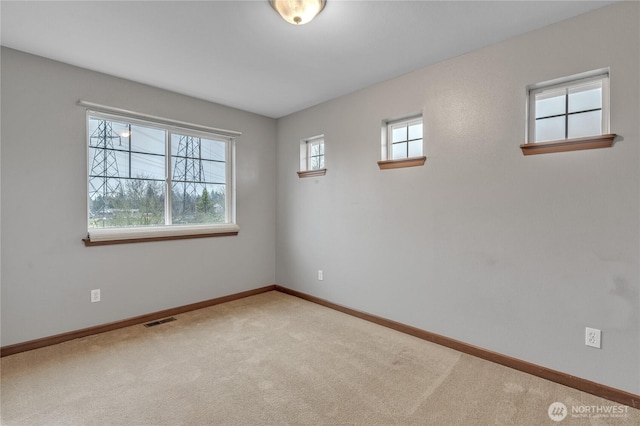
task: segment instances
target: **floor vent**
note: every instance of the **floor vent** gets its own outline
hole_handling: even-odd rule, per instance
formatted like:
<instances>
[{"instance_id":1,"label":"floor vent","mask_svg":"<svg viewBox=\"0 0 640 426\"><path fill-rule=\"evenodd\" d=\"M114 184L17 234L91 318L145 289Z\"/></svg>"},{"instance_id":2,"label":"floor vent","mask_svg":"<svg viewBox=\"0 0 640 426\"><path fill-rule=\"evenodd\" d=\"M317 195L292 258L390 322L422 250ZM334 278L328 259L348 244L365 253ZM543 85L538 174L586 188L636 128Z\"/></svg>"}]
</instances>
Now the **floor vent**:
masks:
<instances>
[{"instance_id":1,"label":"floor vent","mask_svg":"<svg viewBox=\"0 0 640 426\"><path fill-rule=\"evenodd\" d=\"M173 317L169 317L169 318L162 319L157 321L155 321L148 323L144 324L145 327L151 327L177 320Z\"/></svg>"}]
</instances>

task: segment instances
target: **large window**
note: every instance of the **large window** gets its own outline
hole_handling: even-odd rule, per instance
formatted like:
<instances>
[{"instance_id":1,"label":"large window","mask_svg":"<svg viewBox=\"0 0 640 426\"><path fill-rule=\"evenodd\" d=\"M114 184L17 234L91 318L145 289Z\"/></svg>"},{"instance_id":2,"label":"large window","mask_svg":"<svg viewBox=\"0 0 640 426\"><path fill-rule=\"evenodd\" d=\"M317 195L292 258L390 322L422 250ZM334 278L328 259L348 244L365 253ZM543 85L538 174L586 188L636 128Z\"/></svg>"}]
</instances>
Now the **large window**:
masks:
<instances>
[{"instance_id":1,"label":"large window","mask_svg":"<svg viewBox=\"0 0 640 426\"><path fill-rule=\"evenodd\" d=\"M90 241L127 239L226 232L235 230L233 175L233 137L109 114L89 111L87 117L88 139L88 228Z\"/></svg>"}]
</instances>

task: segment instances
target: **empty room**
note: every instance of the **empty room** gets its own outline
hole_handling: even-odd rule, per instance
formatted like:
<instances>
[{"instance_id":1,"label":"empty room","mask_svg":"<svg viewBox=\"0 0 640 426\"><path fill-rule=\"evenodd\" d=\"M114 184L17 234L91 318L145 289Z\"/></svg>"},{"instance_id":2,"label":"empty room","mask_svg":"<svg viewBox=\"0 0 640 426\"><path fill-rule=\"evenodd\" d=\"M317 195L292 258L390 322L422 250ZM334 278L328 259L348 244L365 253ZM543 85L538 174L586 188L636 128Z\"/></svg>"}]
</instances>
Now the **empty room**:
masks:
<instances>
[{"instance_id":1,"label":"empty room","mask_svg":"<svg viewBox=\"0 0 640 426\"><path fill-rule=\"evenodd\" d=\"M640 414L640 1L422 1L270 0L234 1L4 1L0 2L0 424L9 425L639 425Z\"/></svg>"}]
</instances>

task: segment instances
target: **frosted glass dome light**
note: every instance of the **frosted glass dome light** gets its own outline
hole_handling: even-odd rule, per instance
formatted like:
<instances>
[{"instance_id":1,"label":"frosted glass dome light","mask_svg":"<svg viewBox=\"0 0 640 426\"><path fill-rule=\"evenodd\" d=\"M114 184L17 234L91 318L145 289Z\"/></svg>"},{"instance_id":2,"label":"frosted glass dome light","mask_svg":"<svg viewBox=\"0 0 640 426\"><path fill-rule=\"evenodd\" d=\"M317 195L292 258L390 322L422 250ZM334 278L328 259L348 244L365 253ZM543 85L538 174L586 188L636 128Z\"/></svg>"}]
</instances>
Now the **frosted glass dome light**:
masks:
<instances>
[{"instance_id":1,"label":"frosted glass dome light","mask_svg":"<svg viewBox=\"0 0 640 426\"><path fill-rule=\"evenodd\" d=\"M271 5L280 15L284 19L288 22L295 25L301 25L309 22L322 11L326 4L326 0L268 0Z\"/></svg>"}]
</instances>

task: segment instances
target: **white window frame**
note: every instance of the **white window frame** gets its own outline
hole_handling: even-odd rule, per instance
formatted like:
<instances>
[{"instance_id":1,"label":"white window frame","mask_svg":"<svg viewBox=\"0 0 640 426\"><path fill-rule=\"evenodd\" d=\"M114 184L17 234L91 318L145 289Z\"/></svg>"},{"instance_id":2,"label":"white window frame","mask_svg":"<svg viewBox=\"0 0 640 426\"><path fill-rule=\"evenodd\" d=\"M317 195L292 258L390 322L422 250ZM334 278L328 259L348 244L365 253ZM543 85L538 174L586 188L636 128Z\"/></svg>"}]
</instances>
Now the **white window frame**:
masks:
<instances>
[{"instance_id":1,"label":"white window frame","mask_svg":"<svg viewBox=\"0 0 640 426\"><path fill-rule=\"evenodd\" d=\"M303 139L300 142L300 161L298 175L300 177L322 176L326 174L326 151L325 138L324 134L319 135ZM311 154L312 146L322 145L322 166L314 168L312 165L312 156Z\"/></svg>"},{"instance_id":2,"label":"white window frame","mask_svg":"<svg viewBox=\"0 0 640 426\"><path fill-rule=\"evenodd\" d=\"M394 161L401 161L413 158L421 158L424 154L424 123L422 114L418 115L414 115L400 119L389 120L383 121L382 134L382 146L381 157L383 161L387 160ZM407 127L407 129L411 126L418 123L422 124L423 126L422 142L420 146L421 150L420 155L416 156L408 156L408 150L407 152L407 156L395 158L393 156L393 140L392 142L393 129L397 127ZM407 151L408 149L408 144L411 140L407 132L407 140L401 143L407 143Z\"/></svg>"},{"instance_id":3,"label":"white window frame","mask_svg":"<svg viewBox=\"0 0 640 426\"><path fill-rule=\"evenodd\" d=\"M324 140L324 135L320 135L310 139L306 140L307 163L306 170L316 170L320 169L325 168ZM312 150L314 146L322 146L322 154L316 156L312 155ZM321 157L321 165L315 168L312 164L313 157Z\"/></svg>"},{"instance_id":4,"label":"white window frame","mask_svg":"<svg viewBox=\"0 0 640 426\"><path fill-rule=\"evenodd\" d=\"M85 144L87 156L87 184L85 194L87 198L87 237L84 241L86 245L96 245L111 242L127 242L131 240L139 241L163 239L191 238L220 235L234 235L238 233L239 227L236 222L236 204L235 149L236 138L241 133L225 130L178 121L95 104L79 100L78 105L88 107L86 114L86 121ZM92 117L102 119L141 125L165 131L165 225L102 228L89 228L90 190L89 178L91 163L89 144L89 121ZM225 166L225 223L193 224L175 225L171 223L171 135L176 133L181 135L208 138L226 141Z\"/></svg>"},{"instance_id":5,"label":"white window frame","mask_svg":"<svg viewBox=\"0 0 640 426\"><path fill-rule=\"evenodd\" d=\"M594 136L604 135L609 133L610 119L610 106L609 73L608 69L601 69L550 81L539 83L532 85L527 88L527 144L547 143L557 141L566 141L580 138L571 138L567 137L569 132L568 123L568 118L572 113L566 112L558 116L565 116L565 137L561 139L537 141L535 132L536 126L536 95L547 92L565 91L565 93L572 89L597 81L602 81L601 123L601 133L598 135L589 135L589 137Z\"/></svg>"}]
</instances>

